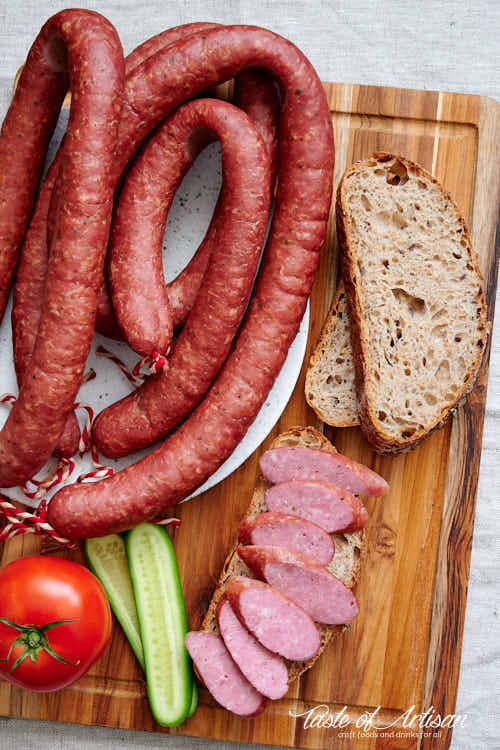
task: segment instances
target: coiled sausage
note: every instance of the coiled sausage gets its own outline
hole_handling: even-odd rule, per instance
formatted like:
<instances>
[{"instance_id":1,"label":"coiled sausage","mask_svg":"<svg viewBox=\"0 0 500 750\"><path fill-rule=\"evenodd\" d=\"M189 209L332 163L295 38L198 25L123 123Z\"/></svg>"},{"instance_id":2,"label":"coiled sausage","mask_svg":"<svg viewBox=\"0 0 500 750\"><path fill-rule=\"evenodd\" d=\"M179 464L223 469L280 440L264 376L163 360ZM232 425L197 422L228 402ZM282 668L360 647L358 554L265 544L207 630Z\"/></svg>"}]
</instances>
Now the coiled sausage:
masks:
<instances>
[{"instance_id":1,"label":"coiled sausage","mask_svg":"<svg viewBox=\"0 0 500 750\"><path fill-rule=\"evenodd\" d=\"M293 44L267 30L242 25L203 32L168 47L139 65L130 76L127 114L120 123L120 154L123 167L136 147L158 121L187 98L250 67L258 67L275 76L281 85L283 106L280 121L280 170L275 212L257 283L242 327L225 364L201 404L172 436L142 460L100 483L62 488L49 505L49 521L67 537L78 538L101 535L130 527L147 518L158 516L170 505L187 496L220 466L245 434L269 392L297 332L313 282L326 229L331 199L333 160L333 134L328 104L321 84L311 64Z\"/></svg>"},{"instance_id":2,"label":"coiled sausage","mask_svg":"<svg viewBox=\"0 0 500 750\"><path fill-rule=\"evenodd\" d=\"M18 228L7 236L3 233L4 245L0 273L4 290L13 268L13 247L18 245L26 224L45 152L69 79L73 97L57 200L53 209L56 220L51 243L44 306L33 354L23 378L19 395L0 434L0 487L19 485L32 477L48 458L60 436L80 383L92 337L115 184L113 164L124 88L124 63L120 41L113 26L99 14L90 11L68 10L57 14L47 21L31 48L0 137L0 159L2 175L11 174L2 187L0 228L7 218Z\"/></svg>"}]
</instances>

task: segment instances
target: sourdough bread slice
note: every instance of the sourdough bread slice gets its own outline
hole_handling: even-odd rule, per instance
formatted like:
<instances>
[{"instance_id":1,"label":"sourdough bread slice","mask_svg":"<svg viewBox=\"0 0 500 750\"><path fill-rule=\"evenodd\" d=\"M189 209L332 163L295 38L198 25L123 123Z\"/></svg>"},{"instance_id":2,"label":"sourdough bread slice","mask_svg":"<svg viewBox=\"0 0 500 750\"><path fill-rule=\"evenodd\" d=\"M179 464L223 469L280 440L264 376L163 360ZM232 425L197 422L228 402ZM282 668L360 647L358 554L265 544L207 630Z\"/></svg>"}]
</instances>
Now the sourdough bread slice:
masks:
<instances>
[{"instance_id":1,"label":"sourdough bread slice","mask_svg":"<svg viewBox=\"0 0 500 750\"><path fill-rule=\"evenodd\" d=\"M335 554L327 568L350 588L354 586L359 576L362 558L365 548L365 535L363 530L349 533L332 535L335 545ZM219 634L216 617L217 605L224 591L227 580L232 576L241 575L255 577L237 555L238 542L236 541L225 561L218 583L200 630L212 632ZM333 445L319 432L311 427L295 427L281 434L273 441L271 448L286 446L301 446L333 452L337 452ZM289 684L310 668L318 658L334 635L343 631L346 626L340 625L332 626L318 625L321 636L321 647L314 657L304 662L288 661ZM264 477L259 476L246 515L254 515L266 511L265 492L270 485Z\"/></svg>"},{"instance_id":2,"label":"sourdough bread slice","mask_svg":"<svg viewBox=\"0 0 500 750\"><path fill-rule=\"evenodd\" d=\"M367 439L378 452L401 452L411 449L442 424L474 384L485 347L488 330L482 278L465 222L452 199L435 178L418 165L404 158L385 153L378 153L353 165L343 176L337 192L337 228L350 322L357 391L362 429Z\"/></svg>"},{"instance_id":3,"label":"sourdough bread slice","mask_svg":"<svg viewBox=\"0 0 500 750\"><path fill-rule=\"evenodd\" d=\"M354 367L350 337L348 313L345 301L344 283L340 282L318 341L310 359L305 382L305 395L308 403L322 421L333 426L346 427L359 425L359 412L355 386Z\"/></svg>"}]
</instances>

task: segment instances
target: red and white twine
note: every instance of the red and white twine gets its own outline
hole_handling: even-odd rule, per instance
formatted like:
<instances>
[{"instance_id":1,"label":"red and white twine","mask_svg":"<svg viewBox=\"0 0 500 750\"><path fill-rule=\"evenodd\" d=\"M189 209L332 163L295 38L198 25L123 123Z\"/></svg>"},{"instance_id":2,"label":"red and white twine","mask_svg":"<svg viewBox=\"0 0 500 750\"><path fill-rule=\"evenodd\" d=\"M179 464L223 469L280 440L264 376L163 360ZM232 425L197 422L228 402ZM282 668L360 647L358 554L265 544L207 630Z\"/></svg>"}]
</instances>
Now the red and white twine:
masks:
<instances>
[{"instance_id":1,"label":"red and white twine","mask_svg":"<svg viewBox=\"0 0 500 750\"><path fill-rule=\"evenodd\" d=\"M22 534L48 535L59 544L73 550L78 546L75 542L60 535L54 527L47 521L48 508L46 500L42 500L40 504L34 513L19 509L4 497L0 495L0 511L6 519L6 524L0 531L0 540L6 540ZM171 525L178 528L181 524L181 520L176 518L166 518L152 521L160 525Z\"/></svg>"},{"instance_id":2,"label":"red and white twine","mask_svg":"<svg viewBox=\"0 0 500 750\"><path fill-rule=\"evenodd\" d=\"M108 359L114 363L131 383L136 386L152 375L156 374L164 370L168 365L167 358L170 352L170 348L164 356L155 350L151 355L147 355L137 362L135 366L131 369L127 367L119 357L100 345L96 350L96 355Z\"/></svg>"},{"instance_id":3,"label":"red and white twine","mask_svg":"<svg viewBox=\"0 0 500 750\"><path fill-rule=\"evenodd\" d=\"M41 500L39 506L33 513L18 508L5 497L0 494L0 514L6 518L6 525L0 529L0 540L6 540L22 534L48 535L56 542L68 548L76 548L76 543L60 535L47 519L48 508L47 501L43 499L48 491L67 481L75 468L75 461L71 458L61 458L44 479L30 479L29 483L35 486L35 490L30 490L27 482L21 488L27 498ZM76 481L80 483L92 479L102 479L113 476L115 469L100 463L97 451L91 440L91 432L94 415L93 409L89 404L78 402L73 405L73 409L83 409L86 413L85 422L81 432L78 451L82 457L89 450L94 470L79 475ZM167 358L157 352L139 361L131 372L119 358L100 346L97 351L97 355L107 357L114 362L135 386L150 375L162 371L167 365ZM181 525L180 519L174 518L153 520L153 522L162 525L172 525L176 527ZM0 404L13 405L17 399L13 394L7 393L0 396ZM95 371L91 370L83 378L84 383L97 377ZM143 367L147 367L146 372L140 373Z\"/></svg>"},{"instance_id":4,"label":"red and white twine","mask_svg":"<svg viewBox=\"0 0 500 750\"><path fill-rule=\"evenodd\" d=\"M47 520L47 503L43 500L33 514L29 512L18 508L8 501L5 497L0 495L0 510L6 519L6 524L0 531L0 540L4 540L12 538L18 535L27 534L31 533L37 535L46 534L60 544L69 548L75 548L76 544L70 540L60 535L51 525Z\"/></svg>"}]
</instances>

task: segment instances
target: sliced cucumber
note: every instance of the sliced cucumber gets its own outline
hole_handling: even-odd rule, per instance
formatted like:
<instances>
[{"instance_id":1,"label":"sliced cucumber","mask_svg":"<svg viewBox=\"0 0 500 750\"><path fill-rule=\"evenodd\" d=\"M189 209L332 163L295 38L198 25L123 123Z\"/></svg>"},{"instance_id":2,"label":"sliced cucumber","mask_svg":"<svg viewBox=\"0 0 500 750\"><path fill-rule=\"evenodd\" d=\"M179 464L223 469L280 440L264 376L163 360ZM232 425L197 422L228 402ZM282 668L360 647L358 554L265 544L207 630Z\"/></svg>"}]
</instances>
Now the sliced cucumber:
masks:
<instances>
[{"instance_id":1,"label":"sliced cucumber","mask_svg":"<svg viewBox=\"0 0 500 750\"><path fill-rule=\"evenodd\" d=\"M192 695L191 699L191 703L188 714L187 713L187 718L190 718L195 712L198 706L198 691L196 681L197 680L193 679Z\"/></svg>"},{"instance_id":2,"label":"sliced cucumber","mask_svg":"<svg viewBox=\"0 0 500 750\"><path fill-rule=\"evenodd\" d=\"M138 660L144 670L144 656L133 590L129 570L124 540L120 535L114 534L103 537L88 539L84 541L84 549L90 568L101 582L105 591L113 611L123 629Z\"/></svg>"},{"instance_id":3,"label":"sliced cucumber","mask_svg":"<svg viewBox=\"0 0 500 750\"><path fill-rule=\"evenodd\" d=\"M139 621L145 660L145 668L150 706L155 719L160 724L166 726L177 726L185 720L192 706L193 690L193 678L191 664L183 641L187 630L187 617L174 547L165 529L155 524L142 523L127 534L126 548Z\"/></svg>"}]
</instances>

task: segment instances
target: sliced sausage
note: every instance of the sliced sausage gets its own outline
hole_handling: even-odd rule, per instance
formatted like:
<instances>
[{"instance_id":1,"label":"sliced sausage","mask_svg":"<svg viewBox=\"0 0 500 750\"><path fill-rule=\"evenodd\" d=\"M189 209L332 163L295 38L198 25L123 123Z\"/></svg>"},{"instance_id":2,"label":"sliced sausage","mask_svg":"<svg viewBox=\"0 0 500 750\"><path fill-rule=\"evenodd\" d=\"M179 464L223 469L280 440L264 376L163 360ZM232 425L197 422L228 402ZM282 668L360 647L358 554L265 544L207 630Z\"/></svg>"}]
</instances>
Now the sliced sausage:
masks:
<instances>
[{"instance_id":1,"label":"sliced sausage","mask_svg":"<svg viewBox=\"0 0 500 750\"><path fill-rule=\"evenodd\" d=\"M266 700L251 684L246 678L235 663L221 638L213 633L198 631L191 631L185 635L185 645L199 674L210 693L221 706L238 715L246 717L252 717L261 713L265 706Z\"/></svg>"},{"instance_id":2,"label":"sliced sausage","mask_svg":"<svg viewBox=\"0 0 500 750\"><path fill-rule=\"evenodd\" d=\"M317 628L310 616L290 599L268 584L242 576L237 576L229 579L226 585L225 593L236 615L242 623L264 647L288 659L300 661L310 659L320 648L320 636Z\"/></svg>"},{"instance_id":3,"label":"sliced sausage","mask_svg":"<svg viewBox=\"0 0 500 750\"><path fill-rule=\"evenodd\" d=\"M260 468L266 479L274 484L295 480L319 480L331 483L340 488L355 494L360 494L376 496L385 494L388 489L387 482L379 475L367 467L343 455L320 450L297 446L275 448L265 452L260 459Z\"/></svg>"},{"instance_id":4,"label":"sliced sausage","mask_svg":"<svg viewBox=\"0 0 500 750\"><path fill-rule=\"evenodd\" d=\"M324 567L318 565L304 555L277 547L244 546L238 548L238 555L254 573L297 604L317 622L325 624L341 624L350 622L359 612L359 607L352 591Z\"/></svg>"},{"instance_id":5,"label":"sliced sausage","mask_svg":"<svg viewBox=\"0 0 500 750\"><path fill-rule=\"evenodd\" d=\"M358 530L364 527L368 520L368 512L357 496L332 484L317 480L293 480L274 485L266 491L266 506L268 510L277 513L292 514L312 522L330 533L335 532L350 532Z\"/></svg>"},{"instance_id":6,"label":"sliced sausage","mask_svg":"<svg viewBox=\"0 0 500 750\"><path fill-rule=\"evenodd\" d=\"M0 161L4 184L0 214L0 236L3 241L0 265L1 286L5 289L13 267L10 257L13 245L18 245L28 218L47 144L68 83L68 70L73 96L68 128L64 141L64 167L59 176L60 186L53 211L56 219L52 234L44 304L33 353L22 381L19 395L0 434L0 487L22 484L39 470L50 456L62 432L81 380L93 333L97 302L112 207L115 149L124 88L124 63L120 41L113 26L99 14L82 10L65 10L47 21L31 48L0 136ZM5 215L16 231L3 234L2 225Z\"/></svg>"},{"instance_id":7,"label":"sliced sausage","mask_svg":"<svg viewBox=\"0 0 500 750\"><path fill-rule=\"evenodd\" d=\"M334 556L334 544L328 533L318 525L295 515L277 512L266 512L244 518L239 527L238 532L239 541L244 545L273 546L282 547L303 553L320 565L327 565Z\"/></svg>"},{"instance_id":8,"label":"sliced sausage","mask_svg":"<svg viewBox=\"0 0 500 750\"><path fill-rule=\"evenodd\" d=\"M280 170L274 216L254 292L234 346L220 372L201 404L167 440L142 460L102 482L63 488L51 499L48 519L65 536L75 538L104 535L158 516L203 483L233 451L257 415L282 366L302 319L315 275L330 208L332 184L333 146L331 118L323 87L310 63L290 42L266 30L244 25L206 31L201 39L195 35L167 47L137 67L128 79L129 107L120 122L120 166L124 167L137 145L160 120L189 97L248 68L259 67L277 77L283 92L280 122Z\"/></svg>"},{"instance_id":9,"label":"sliced sausage","mask_svg":"<svg viewBox=\"0 0 500 750\"><path fill-rule=\"evenodd\" d=\"M284 696L288 689L288 671L285 661L281 656L266 649L242 624L235 614L227 597L223 596L219 602L217 609L217 620L220 632L226 646L232 657L250 683L262 694L271 699L278 699Z\"/></svg>"}]
</instances>

